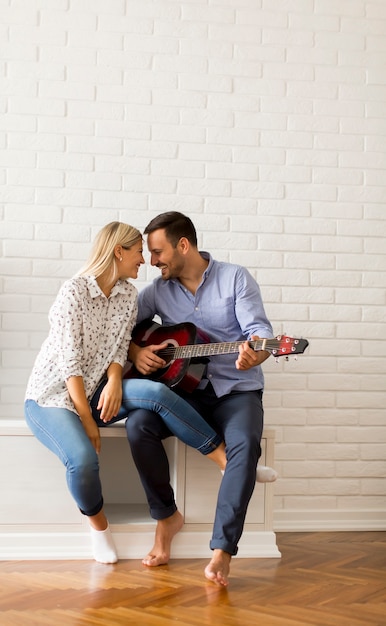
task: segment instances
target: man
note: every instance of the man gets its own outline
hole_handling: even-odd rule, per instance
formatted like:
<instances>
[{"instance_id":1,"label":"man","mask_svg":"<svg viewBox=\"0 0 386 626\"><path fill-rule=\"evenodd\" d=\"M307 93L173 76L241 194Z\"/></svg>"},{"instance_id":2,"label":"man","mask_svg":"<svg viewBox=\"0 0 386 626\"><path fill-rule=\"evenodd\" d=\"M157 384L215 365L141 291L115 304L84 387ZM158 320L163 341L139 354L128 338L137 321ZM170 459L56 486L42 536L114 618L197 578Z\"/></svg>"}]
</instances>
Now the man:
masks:
<instances>
[{"instance_id":1,"label":"man","mask_svg":"<svg viewBox=\"0 0 386 626\"><path fill-rule=\"evenodd\" d=\"M222 354L210 358L204 376L193 393L180 392L222 436L226 444L227 464L219 491L215 519L210 547L213 551L212 559L205 569L205 577L225 587L228 583L231 557L237 554L239 540L242 534L247 508L255 486L257 465L261 452L260 444L263 427L263 410L262 399L264 380L260 365L268 358L270 352L252 350L247 340L272 337L272 327L265 314L259 287L248 271L240 266L213 260L210 254L198 251L195 227L188 217L178 212L166 212L154 218L145 229L152 264L161 270L161 276L139 294L139 322L158 314L165 326L190 321L207 334L212 342L241 342L238 354ZM157 521L155 545L142 563L152 566L168 563L172 538L183 526L183 518L176 506L169 478L168 460L161 441L171 434L154 413L135 410L127 421L126 426L133 457L148 499L151 514ZM159 344L141 347L131 342L130 358L139 372L149 376L166 363L156 354Z\"/></svg>"}]
</instances>

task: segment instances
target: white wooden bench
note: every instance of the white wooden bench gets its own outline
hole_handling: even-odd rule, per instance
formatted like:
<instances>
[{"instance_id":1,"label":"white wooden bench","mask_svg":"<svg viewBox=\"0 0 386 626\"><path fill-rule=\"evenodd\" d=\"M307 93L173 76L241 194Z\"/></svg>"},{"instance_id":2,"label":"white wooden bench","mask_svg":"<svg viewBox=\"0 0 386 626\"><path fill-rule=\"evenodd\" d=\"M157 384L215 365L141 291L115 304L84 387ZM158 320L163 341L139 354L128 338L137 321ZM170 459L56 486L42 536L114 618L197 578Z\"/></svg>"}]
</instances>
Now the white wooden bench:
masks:
<instances>
[{"instance_id":1,"label":"white wooden bench","mask_svg":"<svg viewBox=\"0 0 386 626\"><path fill-rule=\"evenodd\" d=\"M79 512L67 489L64 468L57 458L32 436L24 420L0 420L0 477L2 500L0 511L0 559L63 559L92 558L87 520ZM142 558L152 546L156 522L150 518L144 493L131 454L122 422L102 429L102 450L100 456L101 476L106 510L120 558ZM183 513L185 521L183 528L173 541L172 558L198 558L210 556L209 543L221 474L216 466L196 451L186 446L173 437L165 442L171 469L171 478L179 510ZM249 508L244 531L239 548L239 557L280 557L272 527L273 483L257 484ZM274 430L266 429L263 434L261 463L271 466L274 462Z\"/></svg>"}]
</instances>

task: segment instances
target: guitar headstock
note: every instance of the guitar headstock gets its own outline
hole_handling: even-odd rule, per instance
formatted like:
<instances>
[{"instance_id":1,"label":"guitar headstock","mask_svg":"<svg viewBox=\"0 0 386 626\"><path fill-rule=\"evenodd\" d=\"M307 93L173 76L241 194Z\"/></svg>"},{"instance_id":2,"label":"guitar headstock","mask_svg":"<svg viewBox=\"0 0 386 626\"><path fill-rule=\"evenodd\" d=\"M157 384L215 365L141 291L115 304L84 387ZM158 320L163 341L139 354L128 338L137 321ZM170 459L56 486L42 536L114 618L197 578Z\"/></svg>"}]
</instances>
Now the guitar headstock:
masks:
<instances>
[{"instance_id":1,"label":"guitar headstock","mask_svg":"<svg viewBox=\"0 0 386 626\"><path fill-rule=\"evenodd\" d=\"M309 344L308 340L301 338L295 338L283 335L277 335L275 344L270 350L272 354L275 358L282 356L287 356L292 355L303 354Z\"/></svg>"}]
</instances>

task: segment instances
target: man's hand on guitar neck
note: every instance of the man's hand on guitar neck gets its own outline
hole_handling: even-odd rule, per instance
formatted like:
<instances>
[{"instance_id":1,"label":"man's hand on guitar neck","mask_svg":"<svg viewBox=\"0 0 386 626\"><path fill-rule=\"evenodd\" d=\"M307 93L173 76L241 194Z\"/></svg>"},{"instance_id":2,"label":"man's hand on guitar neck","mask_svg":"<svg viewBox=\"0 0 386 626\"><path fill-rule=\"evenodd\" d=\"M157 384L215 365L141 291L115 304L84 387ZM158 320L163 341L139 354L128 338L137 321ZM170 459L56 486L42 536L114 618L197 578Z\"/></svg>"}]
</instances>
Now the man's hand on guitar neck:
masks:
<instances>
[{"instance_id":1,"label":"man's hand on guitar neck","mask_svg":"<svg viewBox=\"0 0 386 626\"><path fill-rule=\"evenodd\" d=\"M254 351L249 345L248 340L239 346L239 355L236 361L235 360L236 369L241 370L247 370L262 363L270 356L270 352L263 350ZM261 338L258 336L252 336L251 339L254 340L258 340Z\"/></svg>"},{"instance_id":2,"label":"man's hand on guitar neck","mask_svg":"<svg viewBox=\"0 0 386 626\"><path fill-rule=\"evenodd\" d=\"M166 362L156 354L156 352L167 347L167 343L155 345L154 344L141 347L136 344L132 341L130 344L128 356L131 362L132 362L139 373L146 376L151 374L160 369L166 366Z\"/></svg>"}]
</instances>

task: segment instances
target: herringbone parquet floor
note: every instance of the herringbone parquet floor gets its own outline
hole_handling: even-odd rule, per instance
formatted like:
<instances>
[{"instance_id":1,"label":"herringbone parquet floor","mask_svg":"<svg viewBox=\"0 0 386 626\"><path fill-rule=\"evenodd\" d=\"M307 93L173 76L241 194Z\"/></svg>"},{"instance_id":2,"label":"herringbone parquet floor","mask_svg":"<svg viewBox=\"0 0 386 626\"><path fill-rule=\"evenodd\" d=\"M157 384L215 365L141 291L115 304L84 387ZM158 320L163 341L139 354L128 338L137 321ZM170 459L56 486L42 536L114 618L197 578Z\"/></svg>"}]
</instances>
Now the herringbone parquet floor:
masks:
<instances>
[{"instance_id":1,"label":"herringbone parquet floor","mask_svg":"<svg viewBox=\"0 0 386 626\"><path fill-rule=\"evenodd\" d=\"M282 559L233 559L230 586L225 590L205 580L202 571L208 560L172 560L168 566L150 569L135 560L124 560L113 566L104 566L91 561L12 561L0 563L0 625L5 626L167 626L174 623L183 626L386 626L386 532L369 532L355 533L342 532L338 533L279 533L277 537Z\"/></svg>"}]
</instances>

